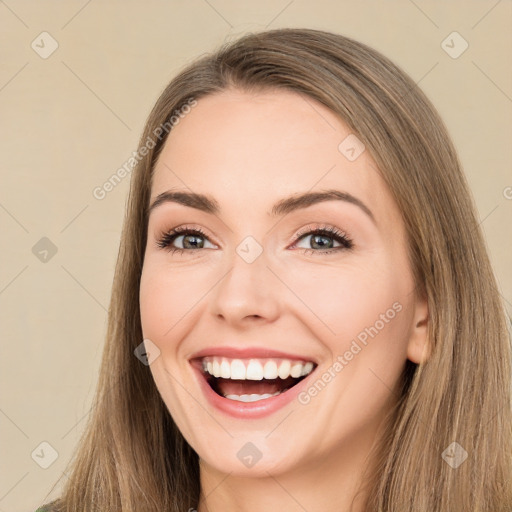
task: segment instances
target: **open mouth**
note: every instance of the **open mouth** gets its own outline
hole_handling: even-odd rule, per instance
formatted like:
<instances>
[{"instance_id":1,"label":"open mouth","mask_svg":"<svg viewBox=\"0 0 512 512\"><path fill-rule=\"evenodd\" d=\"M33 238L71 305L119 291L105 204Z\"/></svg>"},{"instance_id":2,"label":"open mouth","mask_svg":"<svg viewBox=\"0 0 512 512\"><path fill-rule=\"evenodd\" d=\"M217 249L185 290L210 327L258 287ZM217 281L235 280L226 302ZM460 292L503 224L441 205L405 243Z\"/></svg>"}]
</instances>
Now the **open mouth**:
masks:
<instances>
[{"instance_id":1,"label":"open mouth","mask_svg":"<svg viewBox=\"0 0 512 512\"><path fill-rule=\"evenodd\" d=\"M236 359L214 356L199 358L196 363L202 368L204 377L214 392L226 399L243 402L255 402L268 399L286 392L313 372L316 366L312 361L293 360L281 358L266 358Z\"/></svg>"}]
</instances>

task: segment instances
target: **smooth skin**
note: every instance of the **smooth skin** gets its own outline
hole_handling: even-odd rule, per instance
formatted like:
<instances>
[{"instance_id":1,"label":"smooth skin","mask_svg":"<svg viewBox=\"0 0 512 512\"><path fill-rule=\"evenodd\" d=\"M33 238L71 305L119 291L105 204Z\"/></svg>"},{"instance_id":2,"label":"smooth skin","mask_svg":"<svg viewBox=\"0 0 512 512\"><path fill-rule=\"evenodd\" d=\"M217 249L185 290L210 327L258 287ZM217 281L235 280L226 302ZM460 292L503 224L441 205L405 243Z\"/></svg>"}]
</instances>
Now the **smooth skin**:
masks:
<instances>
[{"instance_id":1,"label":"smooth skin","mask_svg":"<svg viewBox=\"0 0 512 512\"><path fill-rule=\"evenodd\" d=\"M150 366L157 388L181 432L200 457L202 497L198 512L348 511L365 462L385 414L396 399L395 391L407 359L419 363L428 354L427 337L428 305L417 293L408 259L404 225L401 215L368 150L351 162L337 147L352 131L332 111L308 97L286 91L247 92L231 90L204 97L171 132L157 161L152 184L151 201L167 190L202 193L213 196L221 208L217 216L173 201L162 204L151 211L140 291L141 318L144 338L156 344L162 353ZM318 362L315 380L327 372L363 330L374 324L397 301L403 308L305 405L295 400L269 416L253 420L237 419L215 409L206 399L188 360L194 353L211 346L264 347L303 355ZM303 192L316 192L333 189L347 192L358 198L372 211L375 221L358 206L346 201L328 200L276 217L269 215L275 202ZM185 251L173 253L157 245L162 234L181 225L206 232L205 238L177 237L171 246ZM351 237L353 248L344 248L332 238L318 237L300 234L325 226L336 228ZM262 246L263 253L250 264L237 254L236 247L249 235ZM248 441L260 450L262 459L248 469L236 455ZM352 512L363 511L362 496L355 500Z\"/></svg>"}]
</instances>

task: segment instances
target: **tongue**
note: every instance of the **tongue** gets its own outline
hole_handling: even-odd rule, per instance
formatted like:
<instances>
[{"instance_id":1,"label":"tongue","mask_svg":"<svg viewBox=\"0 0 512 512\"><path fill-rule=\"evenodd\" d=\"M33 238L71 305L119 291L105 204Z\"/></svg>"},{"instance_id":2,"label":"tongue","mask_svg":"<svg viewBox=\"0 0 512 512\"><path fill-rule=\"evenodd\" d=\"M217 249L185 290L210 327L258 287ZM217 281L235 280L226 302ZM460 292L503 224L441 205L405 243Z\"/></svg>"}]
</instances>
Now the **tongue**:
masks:
<instances>
[{"instance_id":1,"label":"tongue","mask_svg":"<svg viewBox=\"0 0 512 512\"><path fill-rule=\"evenodd\" d=\"M235 380L220 378L215 379L214 383L212 386L218 393L224 396L229 395L260 394L273 394L284 390L297 383L298 379L291 377L284 379L264 379L260 381L244 380Z\"/></svg>"}]
</instances>

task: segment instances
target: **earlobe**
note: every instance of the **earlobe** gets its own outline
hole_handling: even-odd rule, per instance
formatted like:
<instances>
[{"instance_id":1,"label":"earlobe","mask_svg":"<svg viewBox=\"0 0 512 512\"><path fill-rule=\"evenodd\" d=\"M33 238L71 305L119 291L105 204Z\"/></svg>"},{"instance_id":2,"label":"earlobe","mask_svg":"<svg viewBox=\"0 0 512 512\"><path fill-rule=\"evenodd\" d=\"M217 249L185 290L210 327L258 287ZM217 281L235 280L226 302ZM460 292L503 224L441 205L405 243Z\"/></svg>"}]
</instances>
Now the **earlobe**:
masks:
<instances>
[{"instance_id":1,"label":"earlobe","mask_svg":"<svg viewBox=\"0 0 512 512\"><path fill-rule=\"evenodd\" d=\"M431 352L431 345L428 336L428 303L425 297L424 299L418 300L415 311L415 314L407 349L407 355L408 359L417 364L424 363L430 358Z\"/></svg>"}]
</instances>

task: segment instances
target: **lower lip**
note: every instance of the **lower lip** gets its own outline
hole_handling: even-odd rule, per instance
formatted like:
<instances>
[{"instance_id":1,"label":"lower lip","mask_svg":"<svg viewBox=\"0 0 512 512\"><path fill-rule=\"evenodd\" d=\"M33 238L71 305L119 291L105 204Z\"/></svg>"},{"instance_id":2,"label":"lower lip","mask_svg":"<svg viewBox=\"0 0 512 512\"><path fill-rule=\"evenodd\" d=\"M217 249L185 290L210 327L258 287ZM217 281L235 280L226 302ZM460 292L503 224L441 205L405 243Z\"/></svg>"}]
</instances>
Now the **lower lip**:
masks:
<instances>
[{"instance_id":1,"label":"lower lip","mask_svg":"<svg viewBox=\"0 0 512 512\"><path fill-rule=\"evenodd\" d=\"M217 394L210 386L206 380L202 371L198 368L194 368L198 376L200 386L208 401L217 409L233 417L240 419L254 419L268 416L282 408L295 399L300 392L306 385L305 383L314 371L287 391L275 396L264 399L254 402L243 402L225 398Z\"/></svg>"}]
</instances>

